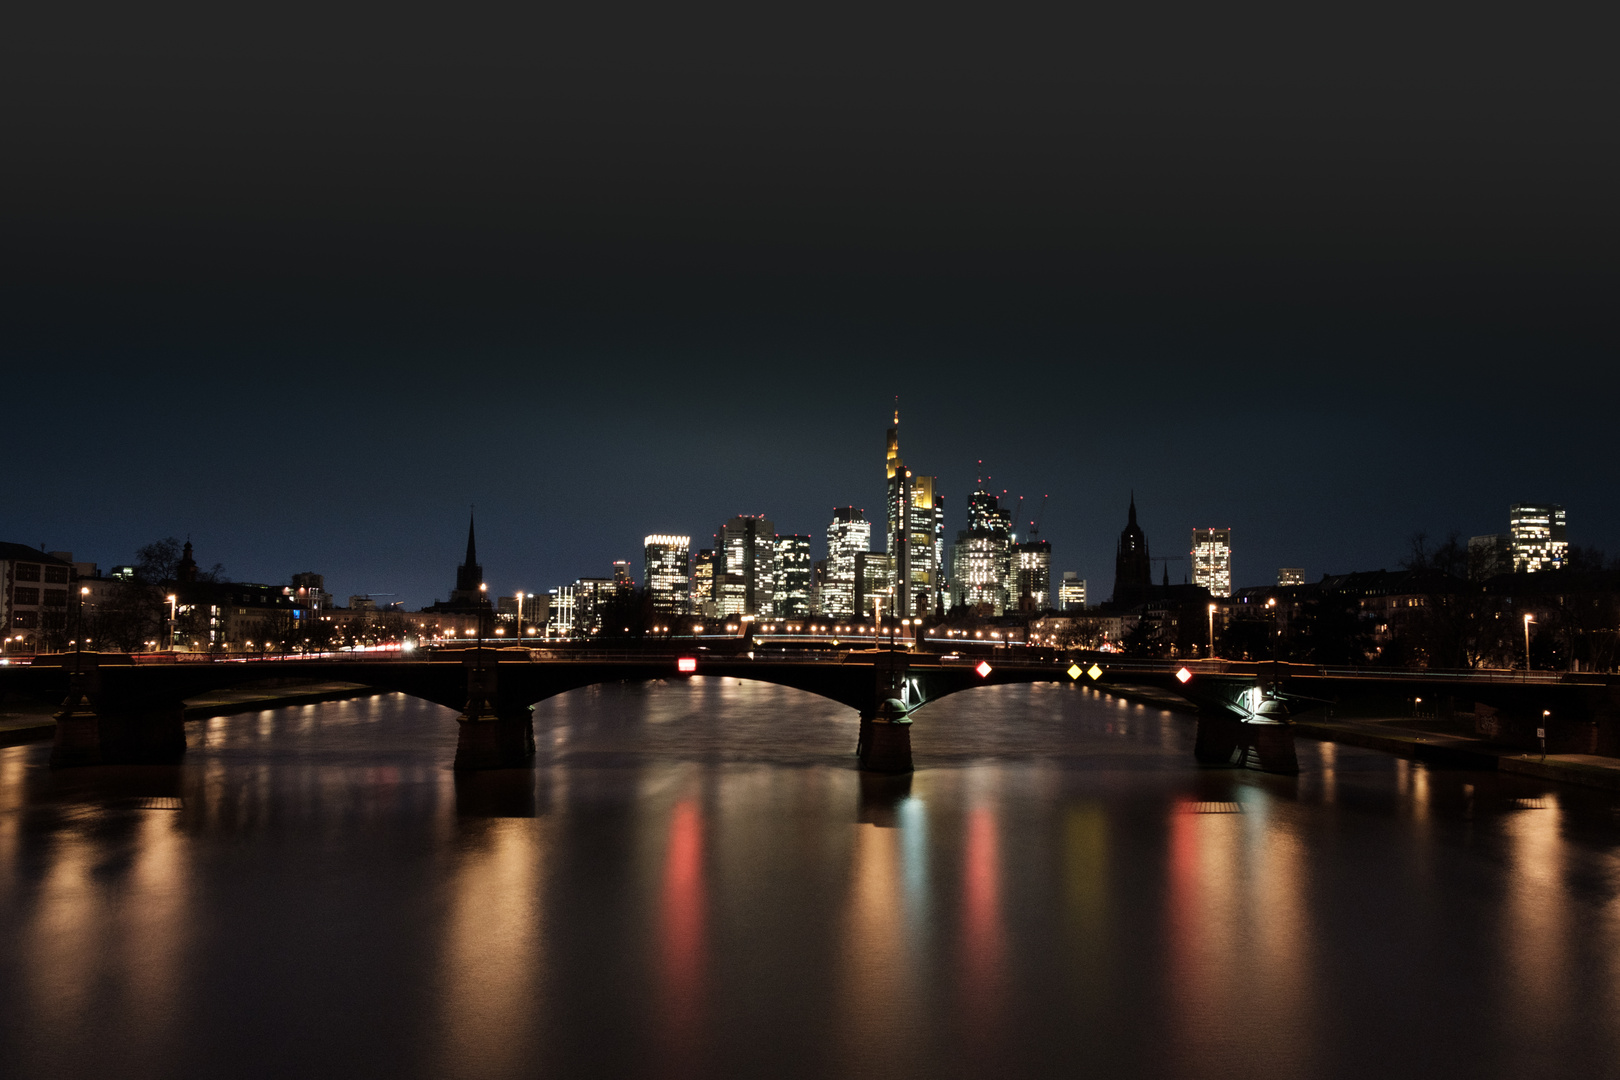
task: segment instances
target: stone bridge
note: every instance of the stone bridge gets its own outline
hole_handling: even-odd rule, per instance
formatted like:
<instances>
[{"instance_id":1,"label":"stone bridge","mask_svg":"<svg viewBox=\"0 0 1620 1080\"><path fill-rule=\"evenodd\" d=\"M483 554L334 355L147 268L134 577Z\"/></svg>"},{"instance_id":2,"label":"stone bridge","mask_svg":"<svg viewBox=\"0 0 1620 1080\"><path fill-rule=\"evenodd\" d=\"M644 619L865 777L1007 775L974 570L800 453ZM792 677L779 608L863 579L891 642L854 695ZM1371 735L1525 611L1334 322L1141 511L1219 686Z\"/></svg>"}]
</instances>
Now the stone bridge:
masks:
<instances>
[{"instance_id":1,"label":"stone bridge","mask_svg":"<svg viewBox=\"0 0 1620 1080\"><path fill-rule=\"evenodd\" d=\"M0 692L62 695L52 766L176 759L185 752L184 700L197 694L272 678L340 680L423 698L459 711L458 770L521 766L533 756L532 707L537 701L597 683L714 676L757 680L800 689L842 703L858 713L857 757L862 768L892 773L911 770L910 727L915 711L942 697L978 686L1049 681L1145 686L1175 693L1197 707L1200 716L1195 755L1203 764L1245 765L1280 772L1297 772L1289 714L1303 706L1335 701L1357 691L1442 702L1465 695L1470 708L1485 707L1521 726L1556 716L1560 732L1573 732L1598 752L1617 715L1617 684L1611 677L1371 671L1296 665L1135 661L1102 655L1048 661L1013 655L953 657L877 649L815 654L721 655L662 652L538 654L522 648L439 650L424 658L331 658L162 662L119 654L70 654L39 658L32 666L0 666Z\"/></svg>"}]
</instances>

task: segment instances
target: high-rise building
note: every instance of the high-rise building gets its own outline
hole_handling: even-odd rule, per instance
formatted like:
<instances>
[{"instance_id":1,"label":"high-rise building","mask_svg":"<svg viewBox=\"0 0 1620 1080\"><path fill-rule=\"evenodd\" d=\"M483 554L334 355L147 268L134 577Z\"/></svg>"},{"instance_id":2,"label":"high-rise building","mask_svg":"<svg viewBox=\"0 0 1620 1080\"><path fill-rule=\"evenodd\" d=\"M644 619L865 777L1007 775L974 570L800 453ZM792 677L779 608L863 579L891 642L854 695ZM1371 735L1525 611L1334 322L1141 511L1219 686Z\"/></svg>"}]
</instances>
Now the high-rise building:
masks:
<instances>
[{"instance_id":1,"label":"high-rise building","mask_svg":"<svg viewBox=\"0 0 1620 1080\"><path fill-rule=\"evenodd\" d=\"M1305 584L1305 573L1303 568L1285 568L1278 569L1277 582L1278 586L1296 586Z\"/></svg>"},{"instance_id":2,"label":"high-rise building","mask_svg":"<svg viewBox=\"0 0 1620 1080\"><path fill-rule=\"evenodd\" d=\"M715 618L718 614L715 589L715 572L717 559L715 549L699 549L693 561L693 568L691 592L693 613L704 618Z\"/></svg>"},{"instance_id":3,"label":"high-rise building","mask_svg":"<svg viewBox=\"0 0 1620 1080\"><path fill-rule=\"evenodd\" d=\"M1232 593L1231 572L1231 528L1212 527L1208 528L1195 528L1192 533L1192 546L1191 555L1193 584L1204 587L1215 597L1230 597Z\"/></svg>"},{"instance_id":4,"label":"high-rise building","mask_svg":"<svg viewBox=\"0 0 1620 1080\"><path fill-rule=\"evenodd\" d=\"M662 534L654 534L644 537L644 576L654 609L663 614L670 615L685 614L691 606L690 537Z\"/></svg>"},{"instance_id":5,"label":"high-rise building","mask_svg":"<svg viewBox=\"0 0 1620 1080\"><path fill-rule=\"evenodd\" d=\"M576 604L576 593L574 585L565 585L551 591L547 624L547 634L552 637L563 638L573 636L575 628Z\"/></svg>"},{"instance_id":6,"label":"high-rise building","mask_svg":"<svg viewBox=\"0 0 1620 1080\"><path fill-rule=\"evenodd\" d=\"M1129 508L1127 524L1121 533L1116 552L1116 568L1112 600L1116 605L1133 606L1142 603L1149 597L1152 589L1152 573L1148 542L1144 532L1138 525L1133 492Z\"/></svg>"},{"instance_id":7,"label":"high-rise building","mask_svg":"<svg viewBox=\"0 0 1620 1080\"><path fill-rule=\"evenodd\" d=\"M1012 558L1016 565L1014 593L1018 609L1025 611L1043 611L1051 608L1051 546L1049 542L1036 540L1013 544Z\"/></svg>"},{"instance_id":8,"label":"high-rise building","mask_svg":"<svg viewBox=\"0 0 1620 1080\"><path fill-rule=\"evenodd\" d=\"M932 615L943 599L940 591L943 580L943 501L937 491L937 477L916 475L905 466L898 449L898 413L896 409L893 426L888 431L885 467L887 482L887 553L893 558L897 583L903 583L896 609L907 615Z\"/></svg>"},{"instance_id":9,"label":"high-rise building","mask_svg":"<svg viewBox=\"0 0 1620 1080\"><path fill-rule=\"evenodd\" d=\"M630 560L614 560L612 564L613 568L613 580L616 587L628 590L632 590L636 587L631 568Z\"/></svg>"},{"instance_id":10,"label":"high-rise building","mask_svg":"<svg viewBox=\"0 0 1620 1080\"><path fill-rule=\"evenodd\" d=\"M1058 587L1058 608L1062 611L1083 611L1087 603L1087 584L1084 579L1080 579L1076 571L1064 571Z\"/></svg>"},{"instance_id":11,"label":"high-rise building","mask_svg":"<svg viewBox=\"0 0 1620 1080\"><path fill-rule=\"evenodd\" d=\"M831 618L847 618L861 614L856 607L856 559L858 554L870 551L871 523L865 520L863 510L850 506L835 508L834 517L828 529L828 548L827 571L822 590L822 612Z\"/></svg>"},{"instance_id":12,"label":"high-rise building","mask_svg":"<svg viewBox=\"0 0 1620 1080\"><path fill-rule=\"evenodd\" d=\"M1513 569L1513 537L1508 534L1490 534L1470 538L1468 545L1468 576L1470 580L1482 581L1501 574L1511 573Z\"/></svg>"},{"instance_id":13,"label":"high-rise building","mask_svg":"<svg viewBox=\"0 0 1620 1080\"><path fill-rule=\"evenodd\" d=\"M857 552L855 559L856 570L855 617L861 617L879 610L886 615L892 615L894 608L895 583L894 560L891 555L869 552Z\"/></svg>"},{"instance_id":14,"label":"high-rise building","mask_svg":"<svg viewBox=\"0 0 1620 1080\"><path fill-rule=\"evenodd\" d=\"M1510 507L1510 532L1512 548L1512 565L1514 573L1533 572L1563 568L1567 561L1568 552L1565 509L1559 504L1517 504Z\"/></svg>"},{"instance_id":15,"label":"high-rise building","mask_svg":"<svg viewBox=\"0 0 1620 1080\"><path fill-rule=\"evenodd\" d=\"M783 618L801 618L810 615L812 577L811 536L800 534L777 535L775 548L776 566L776 585L773 609L775 616Z\"/></svg>"},{"instance_id":16,"label":"high-rise building","mask_svg":"<svg viewBox=\"0 0 1620 1080\"><path fill-rule=\"evenodd\" d=\"M761 516L737 516L722 525L716 552L715 575L715 597L719 615L770 616L774 609L776 586L775 531L773 523Z\"/></svg>"},{"instance_id":17,"label":"high-rise building","mask_svg":"<svg viewBox=\"0 0 1620 1080\"><path fill-rule=\"evenodd\" d=\"M1000 506L998 497L985 490L982 484L968 499L968 529L959 531L953 550L951 581L951 601L953 606L979 607L986 604L997 616L1016 603L1018 584L1018 564L1014 554L1010 512ZM1046 589L1050 589L1048 560Z\"/></svg>"}]
</instances>

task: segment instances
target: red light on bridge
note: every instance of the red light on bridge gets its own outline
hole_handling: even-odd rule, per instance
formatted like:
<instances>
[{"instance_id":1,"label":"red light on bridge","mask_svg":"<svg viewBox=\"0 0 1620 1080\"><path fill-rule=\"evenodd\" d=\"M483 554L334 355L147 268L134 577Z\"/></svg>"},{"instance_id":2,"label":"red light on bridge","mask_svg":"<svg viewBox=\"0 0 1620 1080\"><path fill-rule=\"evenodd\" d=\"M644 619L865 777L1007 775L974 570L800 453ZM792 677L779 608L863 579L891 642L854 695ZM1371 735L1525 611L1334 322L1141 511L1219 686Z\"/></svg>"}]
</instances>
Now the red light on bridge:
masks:
<instances>
[{"instance_id":1,"label":"red light on bridge","mask_svg":"<svg viewBox=\"0 0 1620 1080\"><path fill-rule=\"evenodd\" d=\"M1191 679L1192 674L1187 668L1183 667L1177 671L1175 676L1183 685Z\"/></svg>"},{"instance_id":2,"label":"red light on bridge","mask_svg":"<svg viewBox=\"0 0 1620 1080\"><path fill-rule=\"evenodd\" d=\"M982 677L987 677L993 669L986 661L982 661L973 669Z\"/></svg>"},{"instance_id":3,"label":"red light on bridge","mask_svg":"<svg viewBox=\"0 0 1620 1080\"><path fill-rule=\"evenodd\" d=\"M677 659L677 668L680 673L694 673L697 666L697 661L695 657L682 657Z\"/></svg>"}]
</instances>

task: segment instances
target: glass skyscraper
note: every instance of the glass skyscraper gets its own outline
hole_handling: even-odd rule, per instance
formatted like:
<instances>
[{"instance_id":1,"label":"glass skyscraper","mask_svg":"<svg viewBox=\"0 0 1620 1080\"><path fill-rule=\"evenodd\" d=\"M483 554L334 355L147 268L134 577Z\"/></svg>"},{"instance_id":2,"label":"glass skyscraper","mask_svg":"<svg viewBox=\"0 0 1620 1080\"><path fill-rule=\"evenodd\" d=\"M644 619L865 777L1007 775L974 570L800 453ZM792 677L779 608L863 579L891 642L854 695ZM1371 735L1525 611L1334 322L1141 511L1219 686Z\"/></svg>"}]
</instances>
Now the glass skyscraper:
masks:
<instances>
[{"instance_id":1,"label":"glass skyscraper","mask_svg":"<svg viewBox=\"0 0 1620 1080\"><path fill-rule=\"evenodd\" d=\"M1231 528L1207 528L1194 528L1192 535L1192 579L1194 584L1208 589L1211 595L1217 597L1228 597L1232 595L1231 567Z\"/></svg>"},{"instance_id":2,"label":"glass skyscraper","mask_svg":"<svg viewBox=\"0 0 1620 1080\"><path fill-rule=\"evenodd\" d=\"M784 618L801 618L810 615L812 565L810 536L799 534L777 535L775 543L776 579L774 615Z\"/></svg>"},{"instance_id":3,"label":"glass skyscraper","mask_svg":"<svg viewBox=\"0 0 1620 1080\"><path fill-rule=\"evenodd\" d=\"M686 613L691 605L690 556L690 537L661 534L655 534L644 537L644 578L655 610L663 614L673 615Z\"/></svg>"},{"instance_id":4,"label":"glass skyscraper","mask_svg":"<svg viewBox=\"0 0 1620 1080\"><path fill-rule=\"evenodd\" d=\"M719 616L726 617L735 615L770 616L774 610L776 587L776 557L774 524L764 517L738 516L727 521L720 531L714 571L715 600Z\"/></svg>"},{"instance_id":5,"label":"glass skyscraper","mask_svg":"<svg viewBox=\"0 0 1620 1080\"><path fill-rule=\"evenodd\" d=\"M828 552L826 576L822 588L822 610L828 617L846 618L864 614L856 608L857 579L856 574L856 556L870 550L871 523L865 520L863 511L852 506L835 508L834 517L828 529Z\"/></svg>"}]
</instances>

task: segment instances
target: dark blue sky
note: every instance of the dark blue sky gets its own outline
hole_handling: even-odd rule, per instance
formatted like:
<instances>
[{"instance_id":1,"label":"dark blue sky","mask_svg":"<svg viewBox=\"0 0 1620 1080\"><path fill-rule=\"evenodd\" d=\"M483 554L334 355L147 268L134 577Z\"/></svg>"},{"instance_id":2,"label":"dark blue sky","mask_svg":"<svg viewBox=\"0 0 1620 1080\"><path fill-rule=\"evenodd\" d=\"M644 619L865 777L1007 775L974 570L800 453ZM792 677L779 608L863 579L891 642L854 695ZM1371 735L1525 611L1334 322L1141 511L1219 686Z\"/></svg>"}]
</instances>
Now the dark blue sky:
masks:
<instances>
[{"instance_id":1,"label":"dark blue sky","mask_svg":"<svg viewBox=\"0 0 1620 1080\"><path fill-rule=\"evenodd\" d=\"M1411 533L1502 531L1511 501L1563 501L1574 541L1620 553L1611 416L1617 391L1617 152L1608 114L1620 77L1604 55L1614 15L1591 8L1347 8L1337 13L1262 6L1121 13L817 7L798 13L722 7L564 16L469 7L454 18L404 8L379 25L330 9L223 15L211 10L26 16L0 58L9 161L0 208L8 452L2 536L114 564L154 537L192 535L202 559L252 581L319 569L335 593L390 592L414 606L448 593L470 503L479 505L480 551L493 589L546 588L638 555L646 532L690 532L699 543L729 514L765 512L784 530L821 533L835 504L881 507L883 427L898 392L907 463L940 476L954 531L981 458L999 490L1051 499L1044 526L1058 569L1079 569L1102 597L1131 489L1156 554L1184 554L1193 525L1232 525L1238 583L1267 583L1281 564L1319 573L1396 565Z\"/></svg>"}]
</instances>

